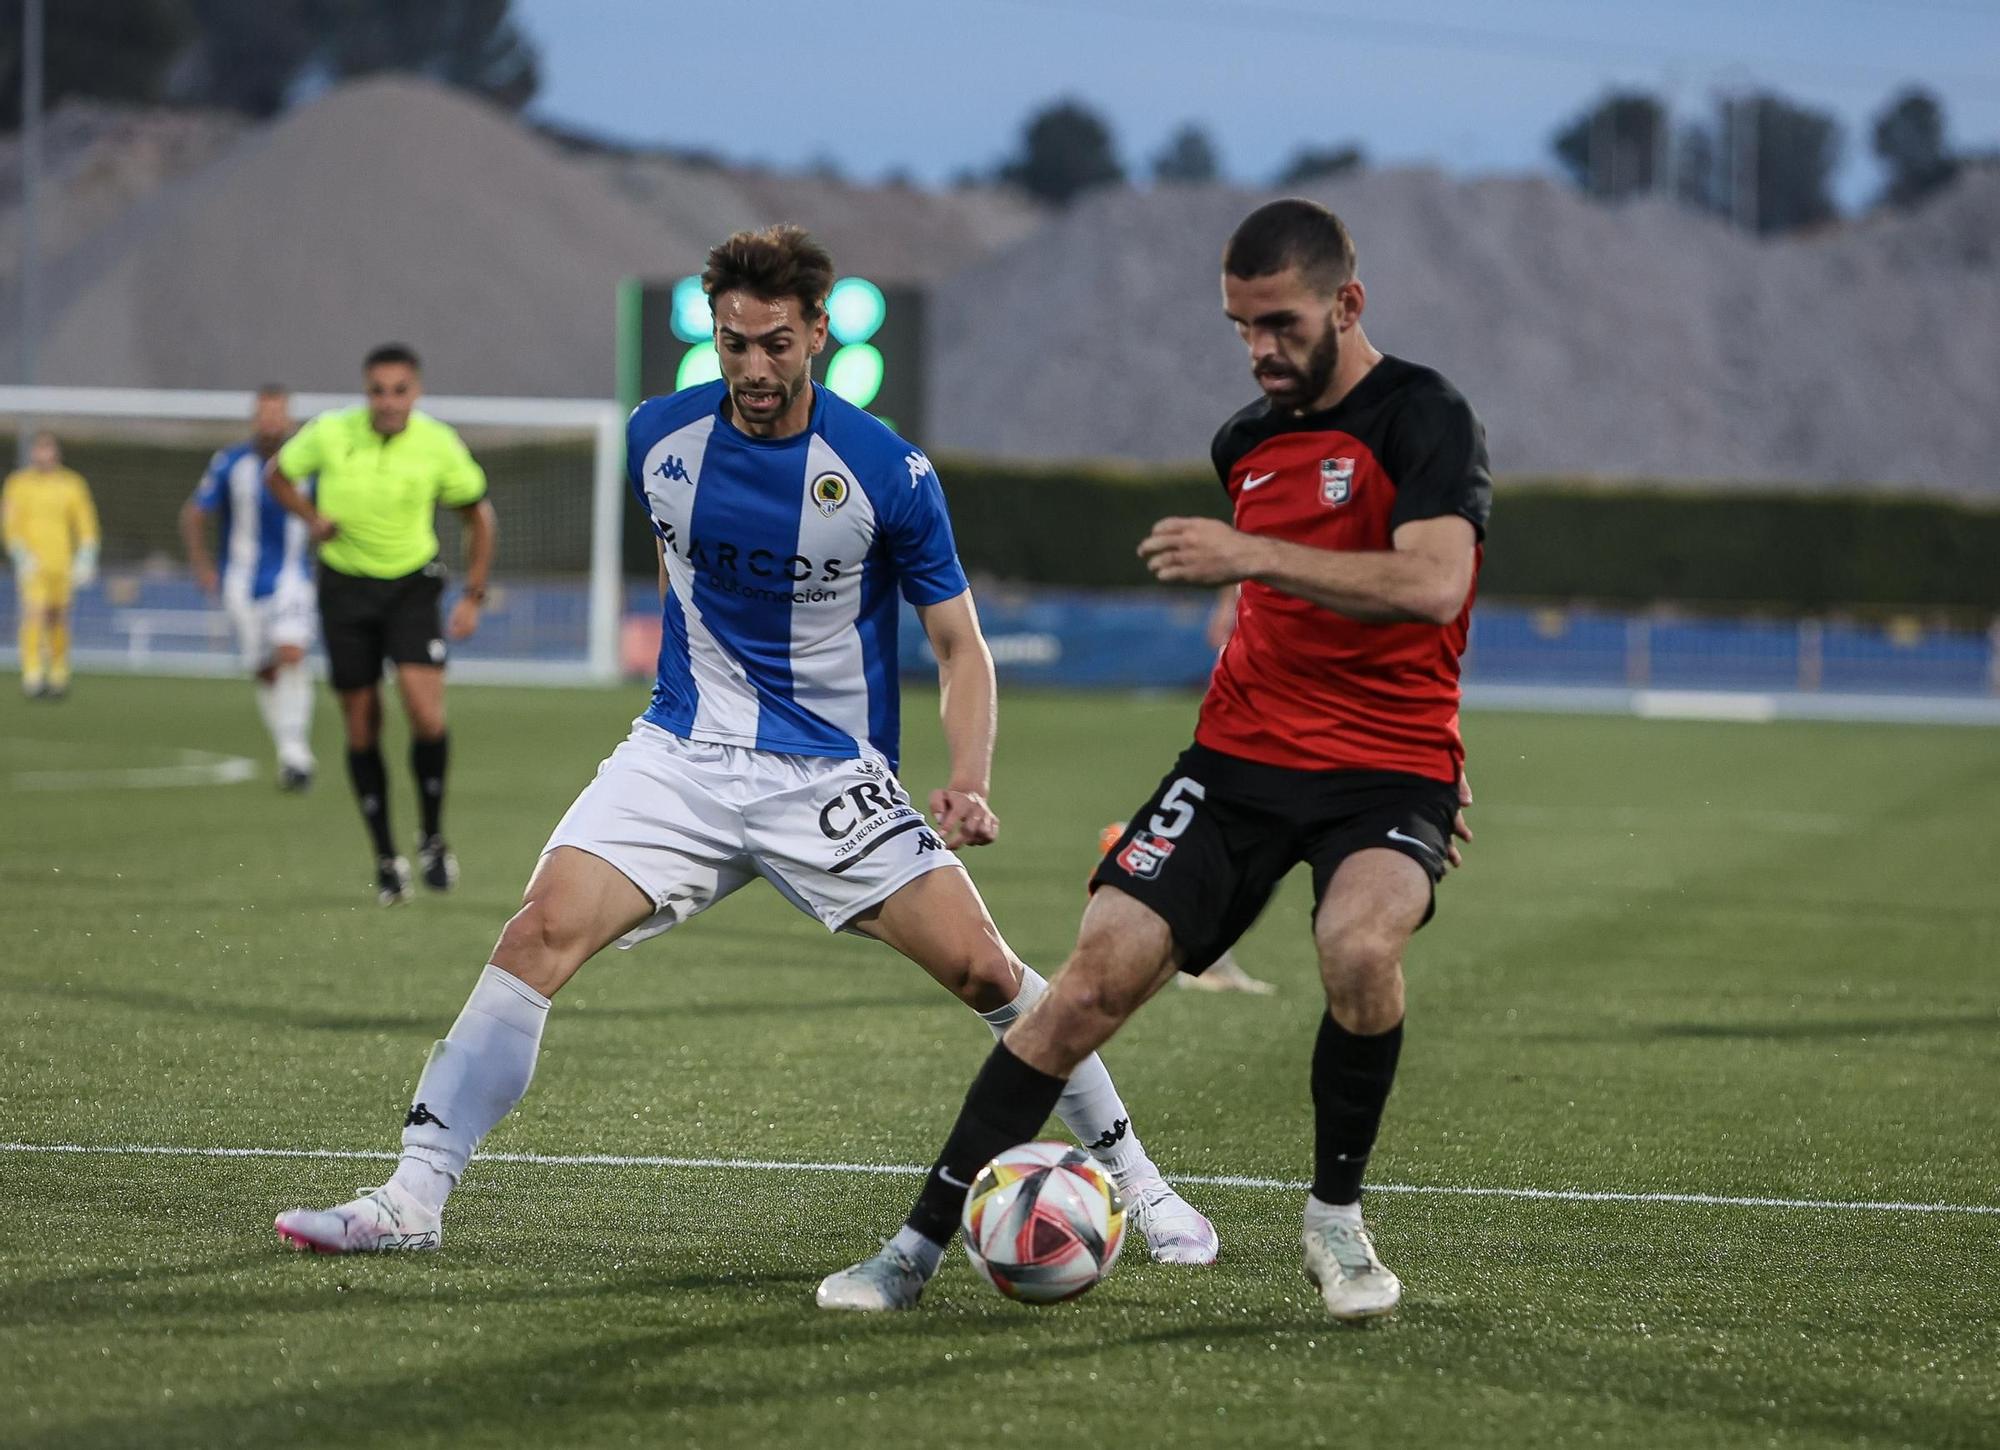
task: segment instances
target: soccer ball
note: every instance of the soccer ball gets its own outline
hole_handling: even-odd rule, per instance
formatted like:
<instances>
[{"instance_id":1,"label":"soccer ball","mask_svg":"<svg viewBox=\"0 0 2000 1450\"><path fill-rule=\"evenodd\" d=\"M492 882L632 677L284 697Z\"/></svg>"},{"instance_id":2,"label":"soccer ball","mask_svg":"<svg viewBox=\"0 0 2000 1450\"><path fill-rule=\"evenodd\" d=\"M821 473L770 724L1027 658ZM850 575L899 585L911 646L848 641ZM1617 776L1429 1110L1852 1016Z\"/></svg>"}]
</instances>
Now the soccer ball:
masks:
<instances>
[{"instance_id":1,"label":"soccer ball","mask_svg":"<svg viewBox=\"0 0 2000 1450\"><path fill-rule=\"evenodd\" d=\"M1083 1148L1062 1142L1035 1141L1012 1148L994 1158L976 1177L964 1206L962 1224L966 1251L979 1274L1007 1297L1031 1304L1057 1303L1082 1295L1108 1274L1116 1261L1124 1236L1125 1208L1115 1182Z\"/></svg>"}]
</instances>

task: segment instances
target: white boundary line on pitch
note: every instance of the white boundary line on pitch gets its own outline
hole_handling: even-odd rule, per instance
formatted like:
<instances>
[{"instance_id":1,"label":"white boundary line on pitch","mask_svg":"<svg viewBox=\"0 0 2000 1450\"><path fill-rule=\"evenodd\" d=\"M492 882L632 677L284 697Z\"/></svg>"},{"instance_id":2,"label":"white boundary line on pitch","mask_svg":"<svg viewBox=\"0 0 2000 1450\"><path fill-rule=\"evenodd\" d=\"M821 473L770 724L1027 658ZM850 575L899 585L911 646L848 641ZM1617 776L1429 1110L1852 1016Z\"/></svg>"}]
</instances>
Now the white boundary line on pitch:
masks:
<instances>
[{"instance_id":1,"label":"white boundary line on pitch","mask_svg":"<svg viewBox=\"0 0 2000 1450\"><path fill-rule=\"evenodd\" d=\"M1704 1206L2000 1216L2000 1205L1830 1200L1660 1192L1632 1192L1500 1187L1370 1184L1374 1193L1573 1202L1650 1203ZM916 1177L928 1171L917 1166L749 1159L591 1154L564 1155L494 1152L477 1154L478 1161L546 1166L591 1166L799 1172ZM0 1142L0 1153L64 1155L394 1161L401 1155L389 1151L363 1150L125 1145L101 1146ZM1310 1186L1306 1181L1235 1175L1174 1175L1177 1183L1304 1192Z\"/></svg>"},{"instance_id":2,"label":"white boundary line on pitch","mask_svg":"<svg viewBox=\"0 0 2000 1450\"><path fill-rule=\"evenodd\" d=\"M185 749L177 751L178 763L158 766L117 768L33 770L16 772L5 779L13 789L24 791L50 791L100 788L149 789L235 784L254 780L258 766L251 758L216 752Z\"/></svg>"}]
</instances>

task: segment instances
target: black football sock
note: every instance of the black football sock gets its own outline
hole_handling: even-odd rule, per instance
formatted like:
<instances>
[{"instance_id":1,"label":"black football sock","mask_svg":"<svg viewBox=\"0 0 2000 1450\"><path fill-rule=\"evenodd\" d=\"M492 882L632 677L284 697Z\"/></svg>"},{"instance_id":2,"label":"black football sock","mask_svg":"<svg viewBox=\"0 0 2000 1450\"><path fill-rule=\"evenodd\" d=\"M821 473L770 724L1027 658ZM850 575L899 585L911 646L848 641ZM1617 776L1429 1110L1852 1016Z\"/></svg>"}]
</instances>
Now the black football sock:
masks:
<instances>
[{"instance_id":1,"label":"black football sock","mask_svg":"<svg viewBox=\"0 0 2000 1450\"><path fill-rule=\"evenodd\" d=\"M386 770L379 748L371 747L364 749L348 749L347 760L350 783L379 858L395 855L389 820Z\"/></svg>"},{"instance_id":2,"label":"black football sock","mask_svg":"<svg viewBox=\"0 0 2000 1450\"><path fill-rule=\"evenodd\" d=\"M1403 1035L1402 1022L1382 1034L1360 1035L1347 1031L1328 1014L1323 1016L1312 1063L1312 1086L1316 1131L1313 1197L1332 1205L1354 1204L1359 1200L1363 1177L1394 1078Z\"/></svg>"},{"instance_id":3,"label":"black football sock","mask_svg":"<svg viewBox=\"0 0 2000 1450\"><path fill-rule=\"evenodd\" d=\"M411 747L411 766L416 778L424 837L428 838L440 835L444 801L448 752L448 735L441 735L433 740L413 739Z\"/></svg>"},{"instance_id":4,"label":"black football sock","mask_svg":"<svg viewBox=\"0 0 2000 1450\"><path fill-rule=\"evenodd\" d=\"M976 1174L998 1153L1035 1138L1054 1110L1064 1087L1064 1079L1040 1071L1013 1055L1003 1042L996 1045L972 1084L958 1118L907 1219L907 1226L936 1244L947 1245L959 1225L967 1193Z\"/></svg>"}]
</instances>

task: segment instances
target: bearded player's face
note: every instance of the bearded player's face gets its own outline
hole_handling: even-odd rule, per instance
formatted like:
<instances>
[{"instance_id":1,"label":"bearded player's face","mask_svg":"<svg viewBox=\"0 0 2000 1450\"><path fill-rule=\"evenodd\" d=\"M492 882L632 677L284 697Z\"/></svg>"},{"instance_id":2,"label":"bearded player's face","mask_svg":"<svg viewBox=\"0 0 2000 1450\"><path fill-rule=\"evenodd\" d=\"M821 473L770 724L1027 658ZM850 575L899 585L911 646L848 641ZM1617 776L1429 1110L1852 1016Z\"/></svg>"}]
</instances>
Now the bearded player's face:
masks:
<instances>
[{"instance_id":1,"label":"bearded player's face","mask_svg":"<svg viewBox=\"0 0 2000 1450\"><path fill-rule=\"evenodd\" d=\"M1317 292L1294 268L1250 279L1223 274L1224 309L1247 348L1253 376L1273 406L1288 413L1308 409L1327 392L1336 368L1347 305L1348 284L1330 297Z\"/></svg>"},{"instance_id":2,"label":"bearded player's face","mask_svg":"<svg viewBox=\"0 0 2000 1450\"><path fill-rule=\"evenodd\" d=\"M743 430L756 436L781 436L802 430L810 414L810 374L812 359L824 346L827 328L824 312L808 322L799 298L767 299L737 288L713 299L716 344L720 366L729 391L734 420Z\"/></svg>"}]
</instances>

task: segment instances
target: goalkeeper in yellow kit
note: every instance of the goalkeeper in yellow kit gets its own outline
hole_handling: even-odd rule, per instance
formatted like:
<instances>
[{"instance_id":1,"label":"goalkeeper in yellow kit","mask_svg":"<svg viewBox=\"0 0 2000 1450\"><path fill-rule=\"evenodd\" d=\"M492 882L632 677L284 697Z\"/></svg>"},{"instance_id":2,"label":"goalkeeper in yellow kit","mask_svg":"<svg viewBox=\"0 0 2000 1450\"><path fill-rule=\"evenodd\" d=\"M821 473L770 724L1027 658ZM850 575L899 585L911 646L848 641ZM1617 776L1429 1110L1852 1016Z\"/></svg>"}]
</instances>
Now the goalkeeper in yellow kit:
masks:
<instances>
[{"instance_id":1,"label":"goalkeeper in yellow kit","mask_svg":"<svg viewBox=\"0 0 2000 1450\"><path fill-rule=\"evenodd\" d=\"M43 431L32 439L29 466L8 475L0 489L0 530L13 569L19 600L19 643L23 690L31 698L59 699L67 693L69 681L69 615L73 589L90 584L95 579L100 541L99 520L85 479L62 464L60 446L52 433Z\"/></svg>"}]
</instances>

